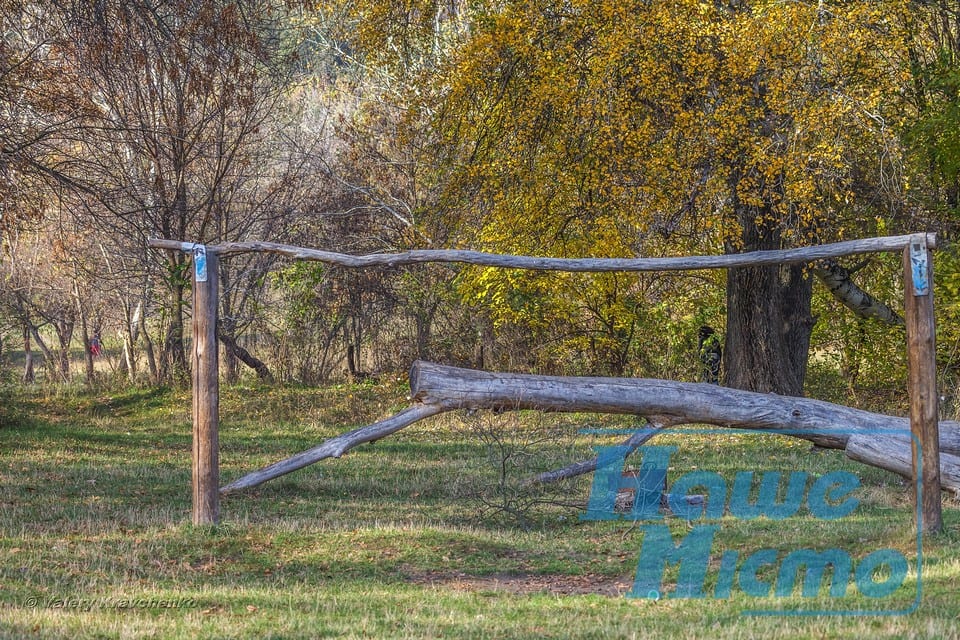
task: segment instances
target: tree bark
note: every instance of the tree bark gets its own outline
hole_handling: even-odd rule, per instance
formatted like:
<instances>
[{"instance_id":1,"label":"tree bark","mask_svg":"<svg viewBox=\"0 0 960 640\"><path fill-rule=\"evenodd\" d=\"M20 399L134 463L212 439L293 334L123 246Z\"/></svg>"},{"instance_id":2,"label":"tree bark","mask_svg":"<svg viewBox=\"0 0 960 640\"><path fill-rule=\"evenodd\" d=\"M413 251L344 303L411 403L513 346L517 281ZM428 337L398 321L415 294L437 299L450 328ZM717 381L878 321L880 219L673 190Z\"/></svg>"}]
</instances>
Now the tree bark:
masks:
<instances>
[{"instance_id":1,"label":"tree bark","mask_svg":"<svg viewBox=\"0 0 960 640\"><path fill-rule=\"evenodd\" d=\"M81 336L84 349L85 379L88 386L93 384L95 375L93 354L91 348L91 343L86 312L81 295L79 286L75 278L73 285L73 289L77 308L77 312L81 327Z\"/></svg>"},{"instance_id":2,"label":"tree bark","mask_svg":"<svg viewBox=\"0 0 960 640\"><path fill-rule=\"evenodd\" d=\"M843 448L852 434L910 433L909 419L870 412L818 400L731 389L709 384L637 378L569 377L487 372L417 361L410 370L411 399L424 404L437 405L446 409L539 410L571 412L589 412L656 416L673 424L694 423L774 432L805 439L828 448ZM941 422L941 433L958 430L958 422ZM953 438L944 438L944 446L952 446Z\"/></svg>"},{"instance_id":3,"label":"tree bark","mask_svg":"<svg viewBox=\"0 0 960 640\"><path fill-rule=\"evenodd\" d=\"M363 380L369 377L367 373L359 369L359 362L360 356L358 347L351 343L347 345L347 351L346 360L350 381L355 383Z\"/></svg>"},{"instance_id":4,"label":"tree bark","mask_svg":"<svg viewBox=\"0 0 960 640\"><path fill-rule=\"evenodd\" d=\"M57 355L59 372L61 377L64 382L68 382L70 378L70 347L75 326L73 317L64 317L53 323L58 340L59 346Z\"/></svg>"},{"instance_id":5,"label":"tree bark","mask_svg":"<svg viewBox=\"0 0 960 640\"><path fill-rule=\"evenodd\" d=\"M599 464L599 456L591 459L571 464L561 469L541 473L535 476L532 481L533 484L549 484L594 472ZM633 453L637 448L655 436L667 425L662 422L650 419L648 427L639 430L621 443L621 447L626 447L626 455Z\"/></svg>"},{"instance_id":6,"label":"tree bark","mask_svg":"<svg viewBox=\"0 0 960 640\"><path fill-rule=\"evenodd\" d=\"M801 264L736 267L727 271L727 320L724 363L725 385L737 389L802 397L811 333L815 321L811 313L812 279ZM781 249L780 231L770 223L768 227L756 222L757 211L739 204L738 218L742 227L743 252ZM734 247L728 246L728 252L733 252ZM769 220L775 219L768 213Z\"/></svg>"},{"instance_id":7,"label":"tree bark","mask_svg":"<svg viewBox=\"0 0 960 640\"><path fill-rule=\"evenodd\" d=\"M154 383L159 383L161 380L160 372L158 366L153 343L146 326L146 311L144 310L139 319L139 324L140 332L143 338L146 356L151 378Z\"/></svg>"},{"instance_id":8,"label":"tree bark","mask_svg":"<svg viewBox=\"0 0 960 640\"><path fill-rule=\"evenodd\" d=\"M334 437L311 449L263 468L230 483L220 490L224 494L256 486L272 479L282 476L330 457L338 458L351 449L361 444L374 441L391 434L422 419L443 412L443 409L434 405L415 405L385 420Z\"/></svg>"},{"instance_id":9,"label":"tree bark","mask_svg":"<svg viewBox=\"0 0 960 640\"><path fill-rule=\"evenodd\" d=\"M183 382L186 378L187 369L184 336L184 303L183 299L184 287L178 283L172 287L170 301L170 322L164 346L164 354L163 363L166 368L163 374L164 378L174 382Z\"/></svg>"},{"instance_id":10,"label":"tree bark","mask_svg":"<svg viewBox=\"0 0 960 640\"><path fill-rule=\"evenodd\" d=\"M221 365L224 372L224 380L229 383L236 383L239 378L239 366L240 360L236 351L227 345L227 340L233 340L224 336L219 339L223 347L223 352L221 360Z\"/></svg>"},{"instance_id":11,"label":"tree bark","mask_svg":"<svg viewBox=\"0 0 960 640\"><path fill-rule=\"evenodd\" d=\"M794 267L782 267L788 271L786 286L781 282L780 267L747 267L730 270L727 275L727 321L724 358L725 384L732 388L794 396L802 396L806 370L806 360L812 321L809 316L810 284L796 281L803 278Z\"/></svg>"},{"instance_id":12,"label":"tree bark","mask_svg":"<svg viewBox=\"0 0 960 640\"><path fill-rule=\"evenodd\" d=\"M193 420L192 445L193 525L215 525L219 523L219 372L217 334L217 317L219 293L218 280L219 271L217 255L207 256L207 271L205 280L195 275L193 280L192 355L192 416Z\"/></svg>"},{"instance_id":13,"label":"tree bark","mask_svg":"<svg viewBox=\"0 0 960 640\"><path fill-rule=\"evenodd\" d=\"M913 477L912 464L911 439L907 436L893 436L889 438L879 439L866 435L852 436L845 449L846 455L853 460L884 469L895 473L909 480ZM940 451L940 484L943 489L949 490L960 496L960 456L942 451Z\"/></svg>"},{"instance_id":14,"label":"tree bark","mask_svg":"<svg viewBox=\"0 0 960 640\"><path fill-rule=\"evenodd\" d=\"M31 322L27 320L27 326L34 343L38 346L44 357L44 361L46 374L49 377L53 371L61 372L57 364L58 360L51 351L42 338L37 327Z\"/></svg>"},{"instance_id":15,"label":"tree bark","mask_svg":"<svg viewBox=\"0 0 960 640\"><path fill-rule=\"evenodd\" d=\"M169 312L170 322L164 343L159 375L163 380L178 383L186 382L187 367L186 354L184 340L184 299L185 285L183 279L184 258L180 253L172 253L168 264L170 281L169 286Z\"/></svg>"},{"instance_id":16,"label":"tree bark","mask_svg":"<svg viewBox=\"0 0 960 640\"><path fill-rule=\"evenodd\" d=\"M832 259L817 262L813 270L814 274L828 289L834 297L861 318L872 318L894 326L904 326L904 319L887 305L877 300L854 283L849 271Z\"/></svg>"},{"instance_id":17,"label":"tree bark","mask_svg":"<svg viewBox=\"0 0 960 640\"><path fill-rule=\"evenodd\" d=\"M236 323L231 305L232 298L230 294L232 285L231 269L223 268L220 279L221 289L220 311L217 330L219 340L223 346L221 364L226 382L235 383L239 377L239 360L236 349Z\"/></svg>"},{"instance_id":18,"label":"tree bark","mask_svg":"<svg viewBox=\"0 0 960 640\"><path fill-rule=\"evenodd\" d=\"M913 235L903 235L861 239L829 244L778 250L753 251L749 253L729 253L722 255L655 258L559 258L506 255L466 250L441 249L437 250L413 250L395 254L380 253L359 256L268 242L230 242L207 246L207 250L222 256L254 252L268 252L300 260L316 261L352 268L379 266L392 267L433 262L474 264L482 266L551 271L586 272L651 272L697 270L756 265L804 264L828 258L879 252L899 251L908 245ZM166 239L149 239L148 247L190 252L195 243ZM926 237L928 248L936 248L936 234L928 233Z\"/></svg>"},{"instance_id":19,"label":"tree bark","mask_svg":"<svg viewBox=\"0 0 960 640\"><path fill-rule=\"evenodd\" d=\"M130 305L122 296L118 299L124 312L124 325L120 333L123 345L123 365L129 382L133 383L136 379L137 369L136 354L134 350L137 338L139 317L141 310L140 304L131 316Z\"/></svg>"}]
</instances>

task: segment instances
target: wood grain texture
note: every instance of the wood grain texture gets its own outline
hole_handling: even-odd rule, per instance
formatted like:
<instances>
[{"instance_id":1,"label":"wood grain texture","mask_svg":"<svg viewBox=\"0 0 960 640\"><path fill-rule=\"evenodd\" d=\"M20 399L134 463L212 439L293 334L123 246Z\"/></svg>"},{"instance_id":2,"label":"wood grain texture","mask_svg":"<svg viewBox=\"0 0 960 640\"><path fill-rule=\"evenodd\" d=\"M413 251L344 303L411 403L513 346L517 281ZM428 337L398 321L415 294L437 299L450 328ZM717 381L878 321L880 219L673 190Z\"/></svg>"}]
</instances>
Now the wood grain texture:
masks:
<instances>
[{"instance_id":1,"label":"wood grain texture","mask_svg":"<svg viewBox=\"0 0 960 640\"><path fill-rule=\"evenodd\" d=\"M589 412L663 416L675 424L693 423L758 430L768 430L806 439L828 448L843 448L852 433L874 433L880 431L909 431L909 420L851 408L819 400L737 390L709 384L677 382L656 379L540 376L527 374L496 373L458 368L417 361L410 372L411 392L415 401L451 408L479 408L500 410L531 409L571 412Z\"/></svg>"},{"instance_id":2,"label":"wood grain texture","mask_svg":"<svg viewBox=\"0 0 960 640\"><path fill-rule=\"evenodd\" d=\"M193 351L192 360L193 420L192 470L193 498L192 518L195 525L210 525L219 523L219 361L216 329L217 321L219 285L217 255L207 253L207 281L198 283L194 274L193 295Z\"/></svg>"},{"instance_id":3,"label":"wood grain texture","mask_svg":"<svg viewBox=\"0 0 960 640\"><path fill-rule=\"evenodd\" d=\"M922 484L922 527L925 532L932 533L941 531L943 527L940 488L939 411L935 346L935 330L932 271L933 259L929 248L921 247L921 253L926 255L928 292L924 295L917 295L914 287L910 251L909 246L903 252L905 310L904 315L906 331L908 363L908 386L914 467L914 478L919 477ZM923 245L923 238L917 236L914 242Z\"/></svg>"},{"instance_id":4,"label":"wood grain texture","mask_svg":"<svg viewBox=\"0 0 960 640\"><path fill-rule=\"evenodd\" d=\"M913 457L910 438L905 434L882 439L866 435L856 435L851 437L845 449L846 455L854 460L896 473L909 480L913 480ZM948 453L940 452L940 487L960 495L960 456Z\"/></svg>"}]
</instances>

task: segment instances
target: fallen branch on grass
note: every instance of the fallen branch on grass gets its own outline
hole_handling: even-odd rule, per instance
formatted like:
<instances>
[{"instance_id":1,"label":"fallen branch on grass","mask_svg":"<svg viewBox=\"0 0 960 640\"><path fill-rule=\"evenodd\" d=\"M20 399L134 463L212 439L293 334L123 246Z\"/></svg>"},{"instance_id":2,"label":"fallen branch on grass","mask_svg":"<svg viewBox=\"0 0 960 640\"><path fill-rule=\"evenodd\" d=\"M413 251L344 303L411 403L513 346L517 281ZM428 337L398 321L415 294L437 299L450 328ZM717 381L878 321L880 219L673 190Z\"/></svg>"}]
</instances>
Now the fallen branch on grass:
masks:
<instances>
[{"instance_id":1,"label":"fallen branch on grass","mask_svg":"<svg viewBox=\"0 0 960 640\"><path fill-rule=\"evenodd\" d=\"M251 473L221 488L221 494L257 486L268 481L331 457L338 458L351 449L361 444L378 440L418 421L444 411L441 407L420 404L406 409L398 414L382 421L338 435L315 447Z\"/></svg>"},{"instance_id":2,"label":"fallen branch on grass","mask_svg":"<svg viewBox=\"0 0 960 640\"><path fill-rule=\"evenodd\" d=\"M339 457L359 444L382 438L425 418L455 409L487 409L499 411L530 409L549 411L605 413L657 416L656 420L673 425L692 423L763 431L805 439L825 448L846 449L853 440L851 458L910 477L910 464L904 468L897 460L909 455L910 426L908 419L855 409L819 400L755 393L705 384L648 379L543 376L478 371L416 361L410 371L413 406L386 420L336 436L309 450L242 477L221 488L221 494L249 488L330 457ZM942 487L960 493L960 422L940 422L940 439ZM642 444L641 435L634 435L626 443ZM864 447L879 442L884 446Z\"/></svg>"},{"instance_id":3,"label":"fallen branch on grass","mask_svg":"<svg viewBox=\"0 0 960 640\"><path fill-rule=\"evenodd\" d=\"M598 465L599 457L595 457L588 460L577 462L560 469L541 473L532 478L531 484L549 484L594 472ZM652 438L665 428L671 424L667 421L659 418L648 418L648 427L639 430L619 445L626 448L626 457L633 453L637 448Z\"/></svg>"}]
</instances>

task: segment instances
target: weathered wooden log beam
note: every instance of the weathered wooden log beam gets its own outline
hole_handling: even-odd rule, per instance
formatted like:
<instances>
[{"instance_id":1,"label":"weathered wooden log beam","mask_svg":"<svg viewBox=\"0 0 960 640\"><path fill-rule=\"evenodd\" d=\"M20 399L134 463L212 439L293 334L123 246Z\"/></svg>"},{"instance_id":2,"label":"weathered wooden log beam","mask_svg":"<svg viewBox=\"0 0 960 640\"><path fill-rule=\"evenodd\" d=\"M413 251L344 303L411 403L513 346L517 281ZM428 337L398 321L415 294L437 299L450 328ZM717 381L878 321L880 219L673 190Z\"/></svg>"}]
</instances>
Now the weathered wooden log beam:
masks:
<instances>
[{"instance_id":1,"label":"weathered wooden log beam","mask_svg":"<svg viewBox=\"0 0 960 640\"><path fill-rule=\"evenodd\" d=\"M219 369L219 359L216 332L219 293L218 256L212 255L201 258L196 255L193 283L193 297L194 309L192 323L193 339L192 360L192 416L193 420L192 443L192 490L193 496L192 519L194 525L215 525L219 523Z\"/></svg>"},{"instance_id":2,"label":"weathered wooden log beam","mask_svg":"<svg viewBox=\"0 0 960 640\"><path fill-rule=\"evenodd\" d=\"M813 262L830 258L883 251L898 251L909 245L912 235L861 239L793 249L759 251L736 254L684 257L648 258L559 258L504 255L466 250L441 249L435 250L415 250L393 254L374 254L359 256L268 242L234 242L207 246L206 251L222 255L255 252L273 253L301 260L319 261L351 268L378 266L390 267L431 262L464 263L493 267L576 272L629 272L674 271ZM161 239L149 239L149 247L190 252L195 247L195 243ZM936 248L936 233L924 234L928 248Z\"/></svg>"},{"instance_id":3,"label":"weathered wooden log beam","mask_svg":"<svg viewBox=\"0 0 960 640\"><path fill-rule=\"evenodd\" d=\"M866 447L861 443L881 442L890 444L858 454L868 464L900 473L900 467L891 468L892 451L902 447L909 461L909 419L864 411L817 400L742 391L704 384L648 379L559 377L484 372L417 361L411 369L411 395L416 404L389 419L336 436L314 448L247 475L221 488L222 494L252 487L327 458L339 457L357 445L382 438L427 417L460 408L502 410L538 409L548 411L617 413L650 416L655 426L694 423L765 431L805 439L825 447L857 452ZM945 475L948 479L959 470L948 467L960 456L960 422L940 422L940 451L949 454ZM590 460L554 472L569 478L589 470ZM645 430L630 437L625 444L638 446L658 431ZM944 487L954 490L953 480L946 481ZM546 477L534 481L550 481Z\"/></svg>"},{"instance_id":4,"label":"weathered wooden log beam","mask_svg":"<svg viewBox=\"0 0 960 640\"><path fill-rule=\"evenodd\" d=\"M911 481L913 477L911 439L907 433L884 438L879 438L866 435L856 435L851 437L845 449L846 455L854 460L896 473ZM951 491L960 496L960 456L940 450L940 482L942 489Z\"/></svg>"},{"instance_id":5,"label":"weathered wooden log beam","mask_svg":"<svg viewBox=\"0 0 960 640\"><path fill-rule=\"evenodd\" d=\"M526 374L495 373L451 367L424 362L415 362L410 373L412 398L418 402L442 406L447 409L467 408L503 410L526 409L572 412L586 412L664 416L675 424L696 423L777 432L806 439L828 448L844 448L850 435L856 433L909 432L909 419L877 414L817 400L736 390L709 384L676 382L657 379L541 376Z\"/></svg>"}]
</instances>

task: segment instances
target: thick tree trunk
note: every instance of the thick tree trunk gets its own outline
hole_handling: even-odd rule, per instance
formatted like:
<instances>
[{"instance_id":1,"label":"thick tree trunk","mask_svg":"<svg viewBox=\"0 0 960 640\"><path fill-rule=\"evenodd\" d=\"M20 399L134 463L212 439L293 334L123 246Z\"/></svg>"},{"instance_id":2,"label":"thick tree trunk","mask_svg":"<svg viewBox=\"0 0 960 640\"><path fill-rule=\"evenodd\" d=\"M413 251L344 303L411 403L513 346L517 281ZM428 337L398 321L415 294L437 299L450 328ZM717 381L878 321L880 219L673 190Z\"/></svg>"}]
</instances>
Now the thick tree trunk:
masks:
<instances>
[{"instance_id":1,"label":"thick tree trunk","mask_svg":"<svg viewBox=\"0 0 960 640\"><path fill-rule=\"evenodd\" d=\"M800 265L781 266L771 266L738 268L729 270L727 276L727 320L724 369L726 386L738 389L792 396L802 396L810 338L814 321L810 311L813 284Z\"/></svg>"},{"instance_id":2,"label":"thick tree trunk","mask_svg":"<svg viewBox=\"0 0 960 640\"><path fill-rule=\"evenodd\" d=\"M792 396L802 396L807 365L810 337L815 320L811 313L812 277L802 264L782 264L730 268L727 272L727 319L724 364L726 386L738 389ZM730 243L726 246L727 254L782 249L783 242L778 224L779 216L767 208L759 209L735 201L736 220L741 229L740 246ZM732 187L736 193L737 183L734 177Z\"/></svg>"}]
</instances>

